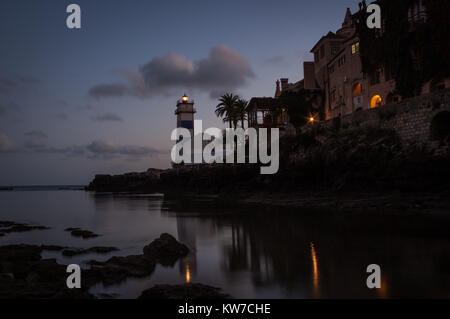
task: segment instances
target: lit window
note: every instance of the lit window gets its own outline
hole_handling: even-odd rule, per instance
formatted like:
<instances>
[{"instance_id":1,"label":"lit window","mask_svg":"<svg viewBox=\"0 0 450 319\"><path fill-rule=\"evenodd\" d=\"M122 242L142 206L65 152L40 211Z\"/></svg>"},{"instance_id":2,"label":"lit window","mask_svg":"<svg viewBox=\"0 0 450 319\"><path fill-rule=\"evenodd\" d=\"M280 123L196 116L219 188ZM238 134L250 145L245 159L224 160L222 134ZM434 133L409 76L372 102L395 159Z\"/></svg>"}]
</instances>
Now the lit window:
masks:
<instances>
[{"instance_id":1,"label":"lit window","mask_svg":"<svg viewBox=\"0 0 450 319\"><path fill-rule=\"evenodd\" d=\"M382 102L382 100L380 96L381 95L376 95L372 97L370 104L370 108L375 108L380 106Z\"/></svg>"},{"instance_id":2,"label":"lit window","mask_svg":"<svg viewBox=\"0 0 450 319\"><path fill-rule=\"evenodd\" d=\"M359 42L357 42L353 44L352 47L352 53L353 55L358 53L359 51Z\"/></svg>"},{"instance_id":3,"label":"lit window","mask_svg":"<svg viewBox=\"0 0 450 319\"><path fill-rule=\"evenodd\" d=\"M354 84L352 92L352 96L357 96L362 94L362 86L360 82L358 82Z\"/></svg>"}]
</instances>

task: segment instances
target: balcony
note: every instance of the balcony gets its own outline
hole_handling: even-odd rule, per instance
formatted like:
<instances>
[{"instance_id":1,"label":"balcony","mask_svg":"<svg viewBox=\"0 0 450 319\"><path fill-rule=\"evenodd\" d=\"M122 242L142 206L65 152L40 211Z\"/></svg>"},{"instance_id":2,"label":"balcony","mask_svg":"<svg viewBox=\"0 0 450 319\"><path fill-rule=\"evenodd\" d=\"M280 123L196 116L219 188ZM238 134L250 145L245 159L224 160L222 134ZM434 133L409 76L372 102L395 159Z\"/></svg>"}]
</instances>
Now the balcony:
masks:
<instances>
[{"instance_id":1,"label":"balcony","mask_svg":"<svg viewBox=\"0 0 450 319\"><path fill-rule=\"evenodd\" d=\"M187 108L177 108L174 113L176 115L180 113L197 113L196 108L192 108L192 110L191 110Z\"/></svg>"},{"instance_id":2,"label":"balcony","mask_svg":"<svg viewBox=\"0 0 450 319\"><path fill-rule=\"evenodd\" d=\"M181 99L180 98L177 102L177 104L194 104L194 100L192 99L186 100L188 101L184 101Z\"/></svg>"}]
</instances>

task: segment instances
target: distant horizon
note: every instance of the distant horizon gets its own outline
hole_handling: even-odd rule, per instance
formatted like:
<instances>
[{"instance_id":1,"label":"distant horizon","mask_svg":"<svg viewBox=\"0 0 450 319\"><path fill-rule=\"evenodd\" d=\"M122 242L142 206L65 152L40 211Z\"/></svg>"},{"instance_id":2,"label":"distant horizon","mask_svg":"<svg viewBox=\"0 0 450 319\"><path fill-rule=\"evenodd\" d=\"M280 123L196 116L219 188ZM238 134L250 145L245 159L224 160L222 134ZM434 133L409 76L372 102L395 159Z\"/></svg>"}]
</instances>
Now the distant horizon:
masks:
<instances>
[{"instance_id":1,"label":"distant horizon","mask_svg":"<svg viewBox=\"0 0 450 319\"><path fill-rule=\"evenodd\" d=\"M84 187L88 185L78 184L74 185L70 184L62 185L43 185L33 184L31 185L0 185L0 190L3 188L26 188L37 187L35 188L44 187Z\"/></svg>"}]
</instances>

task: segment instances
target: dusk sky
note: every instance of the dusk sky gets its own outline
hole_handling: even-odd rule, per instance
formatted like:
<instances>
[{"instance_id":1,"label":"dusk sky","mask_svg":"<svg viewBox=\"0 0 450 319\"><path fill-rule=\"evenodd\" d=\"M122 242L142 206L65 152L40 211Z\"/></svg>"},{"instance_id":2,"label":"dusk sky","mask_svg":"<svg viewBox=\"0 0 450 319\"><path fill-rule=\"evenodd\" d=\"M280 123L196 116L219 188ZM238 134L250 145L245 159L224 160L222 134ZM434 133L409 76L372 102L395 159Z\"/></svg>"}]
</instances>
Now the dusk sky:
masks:
<instances>
[{"instance_id":1,"label":"dusk sky","mask_svg":"<svg viewBox=\"0 0 450 319\"><path fill-rule=\"evenodd\" d=\"M247 99L256 96L274 96L276 78L287 77L293 83L303 77L302 63L313 59L309 51L322 35L340 28L347 6L354 12L358 9L358 0L323 0L223 1L75 0L71 1L55 0L1 0L0 8L0 186L13 185L86 184L98 173L115 174L170 166L170 132L175 128L176 120L174 113L177 99L186 93L195 100L196 119L203 119L203 127L226 127L214 114L217 96L225 92L234 92ZM71 3L79 4L82 11L82 28L69 30L66 26L66 7Z\"/></svg>"}]
</instances>

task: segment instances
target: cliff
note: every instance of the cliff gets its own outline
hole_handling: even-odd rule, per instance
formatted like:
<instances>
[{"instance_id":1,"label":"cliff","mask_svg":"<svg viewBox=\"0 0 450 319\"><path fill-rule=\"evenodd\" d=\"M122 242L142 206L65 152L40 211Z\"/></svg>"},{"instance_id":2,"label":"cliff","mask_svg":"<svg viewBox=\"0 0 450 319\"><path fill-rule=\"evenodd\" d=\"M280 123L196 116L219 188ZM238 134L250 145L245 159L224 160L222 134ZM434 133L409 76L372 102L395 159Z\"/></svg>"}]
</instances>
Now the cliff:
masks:
<instances>
[{"instance_id":1,"label":"cliff","mask_svg":"<svg viewBox=\"0 0 450 319\"><path fill-rule=\"evenodd\" d=\"M151 193L159 191L159 183L160 175L164 170L149 168L146 172L136 173L136 172L119 175L110 175L100 174L96 175L94 179L86 188L85 190L101 192L144 192Z\"/></svg>"},{"instance_id":2,"label":"cliff","mask_svg":"<svg viewBox=\"0 0 450 319\"><path fill-rule=\"evenodd\" d=\"M343 130L318 128L294 137L286 137L280 140L280 168L278 173L273 175L259 175L259 165L239 164L187 165L165 170L151 169L143 173L134 173L114 176L98 174L86 189L93 191L124 192L161 192L168 196L213 195L246 197L259 192L278 193L291 193L300 192L327 193L390 192L394 191L409 192L437 192L450 189L450 160L448 142L441 141L425 144L403 144L394 131L368 127L362 127Z\"/></svg>"}]
</instances>

